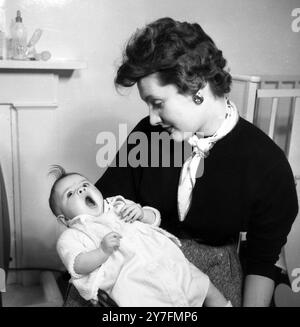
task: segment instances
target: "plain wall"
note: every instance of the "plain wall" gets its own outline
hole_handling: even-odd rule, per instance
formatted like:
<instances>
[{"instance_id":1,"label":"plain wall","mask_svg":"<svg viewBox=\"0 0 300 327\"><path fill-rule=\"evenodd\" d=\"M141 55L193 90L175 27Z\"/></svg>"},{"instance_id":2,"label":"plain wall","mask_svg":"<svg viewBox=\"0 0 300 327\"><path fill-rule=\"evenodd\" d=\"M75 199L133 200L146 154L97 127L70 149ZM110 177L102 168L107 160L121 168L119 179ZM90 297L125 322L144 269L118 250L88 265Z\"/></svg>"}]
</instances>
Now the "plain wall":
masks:
<instances>
[{"instance_id":1,"label":"plain wall","mask_svg":"<svg viewBox=\"0 0 300 327\"><path fill-rule=\"evenodd\" d=\"M113 81L125 42L137 28L159 17L168 16L181 20L200 23L206 32L211 35L226 57L232 73L241 74L300 74L300 34L292 31L291 25L294 18L290 15L293 9L300 6L299 0L209 0L87 0L8 0L6 4L7 29L18 8L21 12L30 37L36 28L41 28L45 31L36 47L38 51L49 50L54 58L79 59L87 62L88 68L60 78L59 89L59 107L54 110L24 110L19 113L21 176L23 251L24 266L48 266L57 267L61 265L55 250L55 242L61 230L48 208L48 198L52 180L46 177L50 164L60 164L70 171L79 171L95 182L105 170L96 164L96 155L100 146L95 143L99 131L117 131L119 122L128 124L128 132L143 117L147 114L147 108L138 97L136 87L129 91L125 97L116 92Z\"/></svg>"}]
</instances>

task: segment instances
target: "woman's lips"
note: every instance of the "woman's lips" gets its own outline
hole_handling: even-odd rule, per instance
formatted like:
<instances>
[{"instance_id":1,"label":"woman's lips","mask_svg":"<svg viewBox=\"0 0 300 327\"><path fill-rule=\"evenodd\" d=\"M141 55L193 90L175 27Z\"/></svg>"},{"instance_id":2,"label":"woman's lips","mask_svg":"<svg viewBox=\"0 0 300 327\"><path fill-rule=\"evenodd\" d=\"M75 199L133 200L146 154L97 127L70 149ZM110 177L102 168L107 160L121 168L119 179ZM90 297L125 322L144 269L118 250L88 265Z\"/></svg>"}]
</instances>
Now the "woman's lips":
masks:
<instances>
[{"instance_id":1,"label":"woman's lips","mask_svg":"<svg viewBox=\"0 0 300 327\"><path fill-rule=\"evenodd\" d=\"M173 127L171 126L164 126L162 127L170 133L174 132L173 131Z\"/></svg>"}]
</instances>

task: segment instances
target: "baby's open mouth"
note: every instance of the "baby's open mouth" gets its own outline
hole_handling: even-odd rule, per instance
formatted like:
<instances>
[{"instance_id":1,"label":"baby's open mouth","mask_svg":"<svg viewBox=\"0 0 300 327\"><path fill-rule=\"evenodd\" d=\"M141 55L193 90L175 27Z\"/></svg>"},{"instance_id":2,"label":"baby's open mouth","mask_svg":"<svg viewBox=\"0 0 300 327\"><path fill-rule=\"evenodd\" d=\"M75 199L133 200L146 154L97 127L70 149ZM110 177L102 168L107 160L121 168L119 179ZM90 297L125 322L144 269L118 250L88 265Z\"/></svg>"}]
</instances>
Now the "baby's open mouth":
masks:
<instances>
[{"instance_id":1,"label":"baby's open mouth","mask_svg":"<svg viewBox=\"0 0 300 327\"><path fill-rule=\"evenodd\" d=\"M93 208L97 206L96 203L91 196L87 196L85 199L86 205L89 207Z\"/></svg>"}]
</instances>

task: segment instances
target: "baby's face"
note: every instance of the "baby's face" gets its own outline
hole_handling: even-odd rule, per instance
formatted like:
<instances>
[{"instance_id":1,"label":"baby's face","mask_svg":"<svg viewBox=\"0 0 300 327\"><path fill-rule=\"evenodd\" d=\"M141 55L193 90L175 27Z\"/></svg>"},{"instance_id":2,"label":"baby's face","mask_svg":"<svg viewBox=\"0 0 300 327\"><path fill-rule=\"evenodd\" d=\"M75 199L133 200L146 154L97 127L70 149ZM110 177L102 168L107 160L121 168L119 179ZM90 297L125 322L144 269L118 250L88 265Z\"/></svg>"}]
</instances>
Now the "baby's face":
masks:
<instances>
[{"instance_id":1,"label":"baby's face","mask_svg":"<svg viewBox=\"0 0 300 327\"><path fill-rule=\"evenodd\" d=\"M71 175L67 176L58 182L55 188L55 192L56 202L61 212L67 219L71 219L78 215L82 214L86 214L94 216L99 216L103 211L103 197L100 191L91 183L84 177L76 174Z\"/></svg>"}]
</instances>

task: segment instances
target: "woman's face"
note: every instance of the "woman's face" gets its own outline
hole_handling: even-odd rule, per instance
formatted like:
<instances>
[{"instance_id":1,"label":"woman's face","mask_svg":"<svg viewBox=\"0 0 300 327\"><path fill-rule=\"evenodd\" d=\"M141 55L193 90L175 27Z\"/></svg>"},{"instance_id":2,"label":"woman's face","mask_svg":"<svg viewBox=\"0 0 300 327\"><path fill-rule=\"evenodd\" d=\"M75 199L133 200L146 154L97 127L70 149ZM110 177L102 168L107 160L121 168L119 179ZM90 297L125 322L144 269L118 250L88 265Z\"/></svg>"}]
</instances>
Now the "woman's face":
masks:
<instances>
[{"instance_id":1,"label":"woman's face","mask_svg":"<svg viewBox=\"0 0 300 327\"><path fill-rule=\"evenodd\" d=\"M209 112L205 101L200 105L196 105L193 100L191 95L188 94L184 95L179 93L177 87L172 84L162 86L160 82L158 73L154 73L139 80L138 87L141 98L145 101L149 108L150 121L151 125L159 125L166 129L174 140L178 142L182 141L186 139L196 132L204 132L209 116Z\"/></svg>"}]
</instances>

